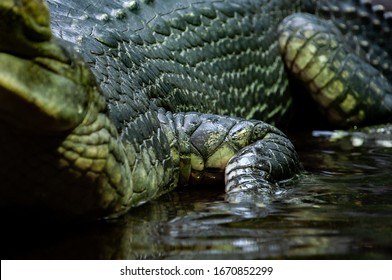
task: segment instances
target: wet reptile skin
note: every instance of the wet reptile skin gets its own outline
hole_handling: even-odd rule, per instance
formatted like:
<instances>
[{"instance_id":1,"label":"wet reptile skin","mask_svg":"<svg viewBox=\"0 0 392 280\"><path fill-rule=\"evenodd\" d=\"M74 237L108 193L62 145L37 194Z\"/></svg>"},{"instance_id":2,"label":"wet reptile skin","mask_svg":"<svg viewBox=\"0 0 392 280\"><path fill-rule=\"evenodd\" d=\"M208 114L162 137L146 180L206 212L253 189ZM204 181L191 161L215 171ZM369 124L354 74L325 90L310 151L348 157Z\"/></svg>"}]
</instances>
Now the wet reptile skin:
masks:
<instances>
[{"instance_id":1,"label":"wet reptile skin","mask_svg":"<svg viewBox=\"0 0 392 280\"><path fill-rule=\"evenodd\" d=\"M11 38L0 44L0 127L3 132L0 141L0 175L3 179L0 194L2 207L39 209L63 216L95 218L116 216L179 185L201 183L205 178L222 180L224 172L228 194L256 190L266 196L279 182L290 178L301 172L302 168L292 144L279 130L259 120L274 124L283 122L291 104L286 67L306 83L315 70L311 66L316 64L321 81L311 77L309 87L332 121L350 120L346 124L370 121L387 121L391 116L392 100L390 96L391 58L390 36L391 16L366 1L234 0L189 1L88 1L49 1L51 27L42 1L7 1L0 4L0 35ZM332 51L316 53L304 63L296 51L308 48L311 54L316 45L309 39L321 29L310 24L310 32L291 25L278 27L284 18L298 11L306 11L334 18L343 31L331 31L332 43L340 42L341 32L362 43L362 48L338 47ZM338 64L341 55L355 51L360 55L369 54L369 61L375 68L368 66L357 68L356 56L346 64L354 73L348 77ZM357 76L368 72L377 77L372 91L366 90L358 92ZM385 33L366 45L367 39L354 27L363 25ZM345 80L344 87L334 86L339 96L332 94L327 81L337 84ZM322 63L325 59L336 68L333 73ZM285 20L303 23L308 16ZM300 33L301 41L292 35L291 31ZM321 33L330 33L322 22Z\"/></svg>"}]
</instances>

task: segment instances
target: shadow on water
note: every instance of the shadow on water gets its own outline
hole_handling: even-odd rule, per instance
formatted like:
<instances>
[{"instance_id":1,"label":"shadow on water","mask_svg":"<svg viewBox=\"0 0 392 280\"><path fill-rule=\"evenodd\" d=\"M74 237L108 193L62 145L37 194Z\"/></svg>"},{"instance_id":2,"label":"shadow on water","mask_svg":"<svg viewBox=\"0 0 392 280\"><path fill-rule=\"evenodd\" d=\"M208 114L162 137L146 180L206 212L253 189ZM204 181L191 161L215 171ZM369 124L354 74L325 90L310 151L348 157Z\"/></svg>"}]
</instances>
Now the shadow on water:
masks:
<instances>
[{"instance_id":1,"label":"shadow on water","mask_svg":"<svg viewBox=\"0 0 392 280\"><path fill-rule=\"evenodd\" d=\"M293 139L308 173L269 204L257 203L245 203L231 204L224 201L223 191L207 189L180 189L136 209L118 220L86 225L50 226L36 223L34 215L27 213L22 217L6 223L2 230L1 253L2 259L220 259L258 259L262 258L277 259L392 259L392 179L390 168L392 161L392 149L375 145L355 147L343 140L332 142L325 138L302 135Z\"/></svg>"}]
</instances>

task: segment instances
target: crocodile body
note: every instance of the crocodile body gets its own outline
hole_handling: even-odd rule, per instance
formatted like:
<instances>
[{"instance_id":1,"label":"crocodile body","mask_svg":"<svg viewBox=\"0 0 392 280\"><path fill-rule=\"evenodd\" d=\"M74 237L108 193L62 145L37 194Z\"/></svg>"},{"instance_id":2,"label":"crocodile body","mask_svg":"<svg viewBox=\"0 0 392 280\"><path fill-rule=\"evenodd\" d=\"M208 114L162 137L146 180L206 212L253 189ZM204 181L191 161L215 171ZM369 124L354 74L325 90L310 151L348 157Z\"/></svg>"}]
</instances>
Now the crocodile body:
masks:
<instances>
[{"instance_id":1,"label":"crocodile body","mask_svg":"<svg viewBox=\"0 0 392 280\"><path fill-rule=\"evenodd\" d=\"M314 53L306 62L318 66L317 75L297 58L297 50L291 48L298 43L288 28L278 26L285 18L301 10L334 18L342 30L331 33L332 42L342 35L365 43L366 31L356 35L343 20L359 26L359 16L375 21L366 25L387 32L392 25L389 15L370 3L355 1L248 0L126 1L121 0L105 1L76 0L66 1L48 0L51 21L43 11L45 4L40 1L27 1L22 4L7 0L0 7L2 17L1 34L14 34L13 40L0 44L0 101L5 105L1 107L1 143L0 175L3 179L0 196L2 206L50 209L63 216L95 218L116 216L179 185L200 183L205 179L225 178L227 192L234 193L256 189L267 195L276 184L301 172L302 168L292 144L279 129L258 120L278 125L284 121L292 104L286 68L291 69L298 78L304 80L330 120L347 125L370 121L375 122L391 117L392 99L390 83L392 69L390 40L378 36L370 47L364 43L359 48L337 47L332 51L333 57L327 61L335 66L334 75L322 65L324 53ZM362 75L371 76L372 89L357 94L357 88L363 87L355 81ZM314 31L312 26L308 31L297 31L305 37L300 49L315 49L306 36ZM357 61L365 52L373 66L357 69ZM336 66L340 57L352 51L358 52L342 66ZM301 25L308 26L302 17L285 19ZM351 69L356 75L344 76ZM338 97L333 90L343 94ZM334 85L331 90L326 83Z\"/></svg>"}]
</instances>

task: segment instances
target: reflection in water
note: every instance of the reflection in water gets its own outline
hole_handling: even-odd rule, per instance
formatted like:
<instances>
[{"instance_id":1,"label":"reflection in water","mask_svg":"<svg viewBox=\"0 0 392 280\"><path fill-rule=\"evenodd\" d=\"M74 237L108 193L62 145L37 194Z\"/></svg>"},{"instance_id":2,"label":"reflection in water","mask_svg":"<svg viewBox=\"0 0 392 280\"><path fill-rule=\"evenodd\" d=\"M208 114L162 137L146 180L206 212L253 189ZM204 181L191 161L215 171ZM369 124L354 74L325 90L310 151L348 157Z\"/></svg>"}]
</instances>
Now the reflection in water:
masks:
<instances>
[{"instance_id":1,"label":"reflection in water","mask_svg":"<svg viewBox=\"0 0 392 280\"><path fill-rule=\"evenodd\" d=\"M274 200L264 203L229 203L225 201L223 191L206 189L180 189L157 200L135 209L119 220L91 225L48 226L27 222L35 219L27 214L24 218L8 222L2 242L1 258L32 259L157 259L247 259L270 258L276 259L287 258L392 258L392 177L390 173L392 158L392 148L374 145L362 145L356 148L343 139L331 142L325 137L311 137L302 135L294 140L306 169L310 173L305 175L292 186L278 193Z\"/></svg>"}]
</instances>

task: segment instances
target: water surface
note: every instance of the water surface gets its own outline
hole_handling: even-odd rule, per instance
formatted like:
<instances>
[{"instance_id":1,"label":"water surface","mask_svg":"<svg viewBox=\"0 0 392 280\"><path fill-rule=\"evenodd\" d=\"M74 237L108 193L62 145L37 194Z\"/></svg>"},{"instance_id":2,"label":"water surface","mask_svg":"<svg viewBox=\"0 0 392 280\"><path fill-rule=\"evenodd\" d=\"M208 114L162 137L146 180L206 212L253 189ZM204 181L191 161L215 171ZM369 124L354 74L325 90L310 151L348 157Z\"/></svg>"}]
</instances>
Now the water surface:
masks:
<instances>
[{"instance_id":1,"label":"water surface","mask_svg":"<svg viewBox=\"0 0 392 280\"><path fill-rule=\"evenodd\" d=\"M221 188L187 188L179 189L154 201L131 211L121 219L98 224L57 226L37 224L29 213L2 229L5 235L2 239L1 258L25 259L210 259L392 259L392 148L378 143L359 143L353 140L330 141L323 133L315 132L292 136L307 173L291 186L277 194L276 198L268 203L228 203Z\"/></svg>"}]
</instances>

